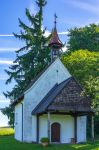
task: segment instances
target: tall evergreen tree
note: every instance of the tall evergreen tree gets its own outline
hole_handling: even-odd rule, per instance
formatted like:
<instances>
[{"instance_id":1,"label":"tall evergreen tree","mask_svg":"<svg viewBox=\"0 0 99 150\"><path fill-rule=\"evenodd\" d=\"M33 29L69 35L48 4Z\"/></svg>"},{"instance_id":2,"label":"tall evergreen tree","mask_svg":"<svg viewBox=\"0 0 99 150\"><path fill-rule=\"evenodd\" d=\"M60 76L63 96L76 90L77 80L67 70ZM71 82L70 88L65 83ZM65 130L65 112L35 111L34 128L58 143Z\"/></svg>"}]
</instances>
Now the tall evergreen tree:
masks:
<instances>
[{"instance_id":1,"label":"tall evergreen tree","mask_svg":"<svg viewBox=\"0 0 99 150\"><path fill-rule=\"evenodd\" d=\"M42 28L43 16L43 8L46 4L46 0L36 0L36 3L39 9L39 11L35 14L37 15L31 15L29 10L27 8L26 11L26 15L31 25L32 26L28 26L25 24L19 19L19 25L21 28L22 29L20 34L15 34L14 32L15 37L21 40L25 41L25 43L26 45L16 52L16 56L17 56L16 60L14 62L15 64L9 67L9 70L6 70L7 74L9 75L9 79L6 82L6 84L9 84L13 79L17 82L16 83L14 87L11 92L7 91L7 92L3 94L11 99L15 98L23 92L27 86L36 75L47 65L50 59L49 56L49 51L48 44L49 36L48 38L44 36L46 29L43 30Z\"/></svg>"},{"instance_id":2,"label":"tall evergreen tree","mask_svg":"<svg viewBox=\"0 0 99 150\"><path fill-rule=\"evenodd\" d=\"M26 9L26 15L30 23L30 26L29 26L24 23L19 19L19 25L21 29L21 30L20 34L15 34L14 32L15 37L25 42L25 46L20 49L21 50L16 51L16 60L14 61L14 65L10 66L9 69L10 70L5 70L6 72L9 76L8 81L7 79L6 84L10 84L14 79L15 83L15 84L12 90L5 93L3 94L7 97L10 98L11 101L16 99L19 95L23 93L26 88L30 83L33 78L48 64L50 60L49 53L48 42L50 37L51 36L47 37L44 36L46 29L42 29L43 17L43 9L46 4L46 0L36 0L36 3L39 9L39 11L35 14L37 15L32 15L28 9ZM10 121L9 120L9 124L13 126L14 117L13 112L14 108L12 107L6 107L3 111L3 113L7 115Z\"/></svg>"}]
</instances>

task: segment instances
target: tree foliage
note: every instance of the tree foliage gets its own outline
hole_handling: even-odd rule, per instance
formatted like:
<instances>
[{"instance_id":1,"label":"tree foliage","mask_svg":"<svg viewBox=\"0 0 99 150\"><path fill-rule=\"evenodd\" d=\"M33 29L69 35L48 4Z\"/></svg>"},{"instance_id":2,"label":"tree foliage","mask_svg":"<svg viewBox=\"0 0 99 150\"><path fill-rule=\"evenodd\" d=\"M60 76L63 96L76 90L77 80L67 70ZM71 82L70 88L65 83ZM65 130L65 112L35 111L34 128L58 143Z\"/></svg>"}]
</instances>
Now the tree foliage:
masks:
<instances>
[{"instance_id":1,"label":"tree foliage","mask_svg":"<svg viewBox=\"0 0 99 150\"><path fill-rule=\"evenodd\" d=\"M14 128L14 107L10 106L8 107L7 107L3 109L2 108L2 112L5 116L6 114L8 118L9 119L8 124Z\"/></svg>"},{"instance_id":2,"label":"tree foliage","mask_svg":"<svg viewBox=\"0 0 99 150\"><path fill-rule=\"evenodd\" d=\"M48 44L49 36L48 38L44 36L46 29L42 30L43 14L43 8L46 4L46 1L44 0L36 0L36 3L39 9L39 11L34 15L30 14L29 10L27 8L26 11L26 16L30 23L30 26L28 26L19 19L19 25L21 29L21 33L19 34L15 34L14 32L15 37L19 39L19 40L23 40L25 42L25 46L20 49L21 50L16 51L16 59L14 62L15 64L9 67L9 70L6 70L6 72L9 76L9 78L6 82L6 84L12 83L13 79L16 83L12 90L5 93L4 94L11 99L15 99L16 98L25 90L27 86L36 75L48 64L49 60L49 53Z\"/></svg>"},{"instance_id":3,"label":"tree foliage","mask_svg":"<svg viewBox=\"0 0 99 150\"><path fill-rule=\"evenodd\" d=\"M64 64L68 69L73 76L76 77L76 78L85 90L87 94L88 95L89 95L92 101L91 100L92 104L92 105L96 112L99 112L99 52L91 52L87 50L83 51L85 50L78 50L76 51L68 54L64 54L61 59Z\"/></svg>"},{"instance_id":4,"label":"tree foliage","mask_svg":"<svg viewBox=\"0 0 99 150\"><path fill-rule=\"evenodd\" d=\"M98 51L99 53L99 25L94 24L90 24L90 25L80 28L75 27L74 29L70 29L69 32L68 36L69 38L68 45L68 49L71 51L73 51L81 49L85 50L87 49L91 51L96 51L96 52Z\"/></svg>"},{"instance_id":5,"label":"tree foliage","mask_svg":"<svg viewBox=\"0 0 99 150\"><path fill-rule=\"evenodd\" d=\"M3 94L7 97L11 99L11 101L16 99L20 95L23 93L26 88L31 82L36 75L48 64L50 60L49 53L48 42L50 37L45 37L45 33L46 29L43 29L42 25L43 21L43 8L46 4L46 0L36 0L36 3L38 7L38 12L34 15L33 16L27 8L26 11L26 16L29 22L30 26L29 26L24 23L19 19L19 26L21 29L20 34L15 34L14 32L14 36L20 40L24 41L25 45L20 49L17 51L16 52L16 60L14 61L14 65L9 66L9 70L5 70L6 72L9 76L8 81L7 79L6 84L10 84L14 79L15 83L15 84L12 90L5 93ZM3 113L7 115L10 120L9 124L12 125L14 120L13 117L13 112L14 108L11 106L4 109Z\"/></svg>"}]
</instances>

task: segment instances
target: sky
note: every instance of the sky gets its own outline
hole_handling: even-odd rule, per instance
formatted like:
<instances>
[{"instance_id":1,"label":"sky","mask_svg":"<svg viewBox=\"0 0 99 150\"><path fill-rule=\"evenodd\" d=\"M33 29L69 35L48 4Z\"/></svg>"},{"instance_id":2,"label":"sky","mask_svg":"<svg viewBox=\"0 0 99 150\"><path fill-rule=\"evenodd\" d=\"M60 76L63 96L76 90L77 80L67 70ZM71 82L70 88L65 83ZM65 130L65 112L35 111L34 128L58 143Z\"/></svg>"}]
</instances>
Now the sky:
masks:
<instances>
[{"instance_id":1,"label":"sky","mask_svg":"<svg viewBox=\"0 0 99 150\"><path fill-rule=\"evenodd\" d=\"M5 127L10 126L8 124L8 120L7 116L4 116L0 110L0 127Z\"/></svg>"},{"instance_id":2,"label":"sky","mask_svg":"<svg viewBox=\"0 0 99 150\"><path fill-rule=\"evenodd\" d=\"M20 31L18 19L19 18L25 23L29 26L29 22L27 20L25 13L25 8L28 8L32 14L36 13L38 9L36 5L35 4L35 0L0 0L0 108L7 106L8 106L9 102L9 100L4 97L2 93L4 92L2 91L8 91L13 87L13 83L9 85L5 85L5 82L8 77L4 70L9 68L8 67L13 64L13 63L16 57L15 52L17 50L23 46L24 46L24 42L20 41L13 36L13 32L18 33L20 33ZM58 18L57 22L57 27L59 34L60 38L63 42L67 42L68 39L67 36L68 29L76 27L82 27L91 23L98 23L99 21L99 0L48 0L46 5L44 9L44 17L43 26L48 28L47 29L47 33L50 33L53 27L54 17L53 17L55 13L57 14Z\"/></svg>"}]
</instances>

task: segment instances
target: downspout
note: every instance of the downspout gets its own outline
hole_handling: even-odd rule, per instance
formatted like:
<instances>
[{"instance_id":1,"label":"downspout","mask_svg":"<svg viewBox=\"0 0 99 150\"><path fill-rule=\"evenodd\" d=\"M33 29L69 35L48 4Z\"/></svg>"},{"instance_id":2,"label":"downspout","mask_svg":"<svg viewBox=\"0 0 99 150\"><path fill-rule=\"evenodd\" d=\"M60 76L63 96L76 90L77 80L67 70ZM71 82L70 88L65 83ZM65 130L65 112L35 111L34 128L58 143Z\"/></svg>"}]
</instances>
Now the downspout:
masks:
<instances>
[{"instance_id":1,"label":"downspout","mask_svg":"<svg viewBox=\"0 0 99 150\"><path fill-rule=\"evenodd\" d=\"M22 143L23 141L23 103L21 103L22 107Z\"/></svg>"}]
</instances>

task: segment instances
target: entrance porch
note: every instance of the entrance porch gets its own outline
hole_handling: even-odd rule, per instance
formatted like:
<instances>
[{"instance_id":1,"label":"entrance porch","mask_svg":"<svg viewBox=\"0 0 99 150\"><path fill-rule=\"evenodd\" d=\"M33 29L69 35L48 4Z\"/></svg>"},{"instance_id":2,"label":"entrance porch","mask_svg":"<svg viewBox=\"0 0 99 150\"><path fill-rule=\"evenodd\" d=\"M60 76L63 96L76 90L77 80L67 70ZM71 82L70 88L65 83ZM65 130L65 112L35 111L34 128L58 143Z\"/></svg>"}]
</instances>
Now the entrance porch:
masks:
<instances>
[{"instance_id":1,"label":"entrance porch","mask_svg":"<svg viewBox=\"0 0 99 150\"><path fill-rule=\"evenodd\" d=\"M93 114L93 110L91 109L90 100L85 94L81 87L75 79L76 78L71 77L58 85L55 85L49 92L42 100L32 112L32 116L33 115L37 116L37 130L36 134L37 136L37 140L35 140L39 143L41 138L44 137L48 137L50 141L51 142L66 143L70 143L72 142L77 143L82 142L86 142L86 124L87 120L86 119L88 114L92 115ZM94 140L94 136L93 127L92 128L93 138Z\"/></svg>"},{"instance_id":2,"label":"entrance porch","mask_svg":"<svg viewBox=\"0 0 99 150\"><path fill-rule=\"evenodd\" d=\"M46 137L48 137L50 139L50 143L65 143L78 142L76 143L82 142L86 142L86 118L88 117L84 116L80 116L74 117L76 116L70 115L68 113L68 115L64 113L65 114L54 114L50 113L48 114L44 114L37 116L37 134L36 132L37 138L37 143L39 143L41 138ZM82 125L83 123L83 127Z\"/></svg>"}]
</instances>

